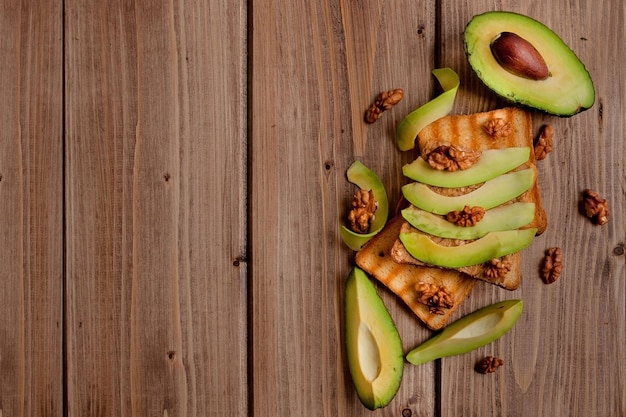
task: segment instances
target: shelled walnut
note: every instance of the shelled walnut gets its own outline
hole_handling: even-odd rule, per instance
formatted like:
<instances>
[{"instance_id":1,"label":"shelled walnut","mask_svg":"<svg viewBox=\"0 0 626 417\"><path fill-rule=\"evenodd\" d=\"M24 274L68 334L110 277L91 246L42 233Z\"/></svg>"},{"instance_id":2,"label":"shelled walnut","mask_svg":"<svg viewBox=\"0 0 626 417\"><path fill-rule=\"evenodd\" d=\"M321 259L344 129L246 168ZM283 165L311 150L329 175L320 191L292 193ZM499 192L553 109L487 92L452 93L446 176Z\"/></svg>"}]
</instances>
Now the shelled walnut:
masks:
<instances>
[{"instance_id":1,"label":"shelled walnut","mask_svg":"<svg viewBox=\"0 0 626 417\"><path fill-rule=\"evenodd\" d=\"M496 279L502 281L511 270L511 266L510 262L505 259L507 258L495 258L484 264L484 270L483 274L487 277L491 279Z\"/></svg>"},{"instance_id":2,"label":"shelled walnut","mask_svg":"<svg viewBox=\"0 0 626 417\"><path fill-rule=\"evenodd\" d=\"M609 212L608 204L607 200L600 197L597 193L590 189L585 189L583 192L583 201L585 214L597 225L603 225L608 222Z\"/></svg>"},{"instance_id":3,"label":"shelled walnut","mask_svg":"<svg viewBox=\"0 0 626 417\"><path fill-rule=\"evenodd\" d=\"M426 158L429 165L435 169L439 170L454 171L466 169L470 167L479 160L481 153L480 151L471 150L458 148L452 145L440 146L429 153Z\"/></svg>"},{"instance_id":4,"label":"shelled walnut","mask_svg":"<svg viewBox=\"0 0 626 417\"><path fill-rule=\"evenodd\" d=\"M492 356L487 356L477 363L475 367L475 371L482 374L492 373L496 371L496 369L503 365L504 361L500 358Z\"/></svg>"},{"instance_id":5,"label":"shelled walnut","mask_svg":"<svg viewBox=\"0 0 626 417\"><path fill-rule=\"evenodd\" d=\"M352 202L352 208L348 215L349 225L350 229L358 233L367 233L369 230L377 209L377 203L372 190L367 190L359 189L354 195Z\"/></svg>"},{"instance_id":6,"label":"shelled walnut","mask_svg":"<svg viewBox=\"0 0 626 417\"><path fill-rule=\"evenodd\" d=\"M561 248L557 247L554 247L547 249L541 265L541 277L545 284L550 284L554 282L559 278L562 271L563 266L562 261L562 252Z\"/></svg>"},{"instance_id":7,"label":"shelled walnut","mask_svg":"<svg viewBox=\"0 0 626 417\"><path fill-rule=\"evenodd\" d=\"M376 99L367 110L365 114L365 121L368 123L373 123L378 120L382 113L390 109L395 105L401 101L403 97L403 90L398 88L386 91L379 94Z\"/></svg>"},{"instance_id":8,"label":"shelled walnut","mask_svg":"<svg viewBox=\"0 0 626 417\"><path fill-rule=\"evenodd\" d=\"M550 125L544 125L541 129L539 136L534 146L534 152L536 160L542 160L546 158L547 154L552 151L553 144L554 128Z\"/></svg>"},{"instance_id":9,"label":"shelled walnut","mask_svg":"<svg viewBox=\"0 0 626 417\"><path fill-rule=\"evenodd\" d=\"M485 209L479 206L475 206L471 207L466 204L462 210L455 210L447 213L445 217L447 221L459 226L465 227L469 227L473 226L479 222L484 217L485 213Z\"/></svg>"},{"instance_id":10,"label":"shelled walnut","mask_svg":"<svg viewBox=\"0 0 626 417\"><path fill-rule=\"evenodd\" d=\"M430 312L436 314L444 314L443 309L447 309L452 308L454 304L451 293L445 287L420 281L416 284L415 288L417 293L417 301L428 306Z\"/></svg>"}]
</instances>

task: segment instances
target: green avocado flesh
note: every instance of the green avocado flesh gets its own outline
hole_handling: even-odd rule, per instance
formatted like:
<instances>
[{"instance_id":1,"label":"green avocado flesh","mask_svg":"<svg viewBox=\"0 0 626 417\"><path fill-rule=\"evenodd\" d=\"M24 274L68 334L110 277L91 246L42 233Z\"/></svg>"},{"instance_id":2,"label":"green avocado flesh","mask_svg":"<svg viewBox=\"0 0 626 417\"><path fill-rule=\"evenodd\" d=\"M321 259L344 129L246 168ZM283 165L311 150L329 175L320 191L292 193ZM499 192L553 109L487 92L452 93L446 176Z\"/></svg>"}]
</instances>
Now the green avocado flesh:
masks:
<instances>
[{"instance_id":1,"label":"green avocado flesh","mask_svg":"<svg viewBox=\"0 0 626 417\"><path fill-rule=\"evenodd\" d=\"M502 149L492 149L483 151L479 160L468 169L453 171L453 172L435 169L430 166L424 159L420 157L403 167L403 174L407 177L414 180L428 185L451 188L467 186L477 184L492 179L513 169L528 161L530 154L530 147L513 147Z\"/></svg>"},{"instance_id":2,"label":"green avocado flesh","mask_svg":"<svg viewBox=\"0 0 626 417\"><path fill-rule=\"evenodd\" d=\"M396 144L401 151L406 151L415 148L415 140L420 130L434 121L449 114L452 110L460 81L458 74L449 68L440 68L432 71L432 74L436 77L444 91L438 96L418 108L405 117L398 126L396 133Z\"/></svg>"},{"instance_id":3,"label":"green avocado flesh","mask_svg":"<svg viewBox=\"0 0 626 417\"><path fill-rule=\"evenodd\" d=\"M372 410L386 406L395 396L399 388L403 374L404 356L401 339L394 322L373 284L367 276L360 268L354 267L347 279L345 296L346 328L346 343L348 364L357 394L364 406Z\"/></svg>"},{"instance_id":4,"label":"green avocado flesh","mask_svg":"<svg viewBox=\"0 0 626 417\"><path fill-rule=\"evenodd\" d=\"M535 178L535 172L531 167L502 175L487 181L474 191L458 196L445 196L437 193L424 184L417 182L408 183L402 187L402 192L405 198L413 205L423 210L436 214L444 215L455 210L462 210L466 204L471 207L478 206L487 210L502 204L521 195L533 185Z\"/></svg>"},{"instance_id":5,"label":"green avocado flesh","mask_svg":"<svg viewBox=\"0 0 626 417\"><path fill-rule=\"evenodd\" d=\"M476 239L484 236L490 232L498 231L513 230L523 226L529 223L534 219L535 213L535 203L518 202L497 207L486 211L484 217L477 223L473 226L465 227L457 225L448 221L443 217L430 213L412 206L402 210L402 216L415 228L431 235L445 238L467 240Z\"/></svg>"},{"instance_id":6,"label":"green avocado flesh","mask_svg":"<svg viewBox=\"0 0 626 417\"><path fill-rule=\"evenodd\" d=\"M365 234L360 234L353 231L344 225L340 226L340 235L345 244L353 250L357 251L383 228L386 223L388 216L388 199L385 187L376 173L357 160L348 169L346 173L348 181L362 189L367 190L372 190L374 197L377 202L377 207L375 215L370 228L370 232Z\"/></svg>"},{"instance_id":7,"label":"green avocado flesh","mask_svg":"<svg viewBox=\"0 0 626 417\"><path fill-rule=\"evenodd\" d=\"M480 238L471 242L457 246L442 246L437 244L426 235L418 232L406 233L401 233L399 237L406 249L414 258L427 264L448 268L458 268L481 264L493 259L517 252L522 250L532 243L537 230L536 227L522 230L511 230L491 232Z\"/></svg>"},{"instance_id":8,"label":"green avocado flesh","mask_svg":"<svg viewBox=\"0 0 626 417\"><path fill-rule=\"evenodd\" d=\"M464 48L469 64L485 85L499 95L512 102L559 116L570 116L592 107L596 98L592 80L586 68L573 51L551 30L541 23L527 16L510 12L488 12L473 17L466 27L464 33ZM505 69L498 63L491 50L491 43L505 32L514 33L531 44L539 53L547 65L549 72L547 79L541 80L534 80L515 75Z\"/></svg>"},{"instance_id":9,"label":"green avocado flesh","mask_svg":"<svg viewBox=\"0 0 626 417\"><path fill-rule=\"evenodd\" d=\"M509 331L518 320L523 310L523 300L506 300L482 308L463 317L449 325L440 332L409 352L406 356L408 362L415 365L419 365L440 358L467 353L496 340Z\"/></svg>"}]
</instances>

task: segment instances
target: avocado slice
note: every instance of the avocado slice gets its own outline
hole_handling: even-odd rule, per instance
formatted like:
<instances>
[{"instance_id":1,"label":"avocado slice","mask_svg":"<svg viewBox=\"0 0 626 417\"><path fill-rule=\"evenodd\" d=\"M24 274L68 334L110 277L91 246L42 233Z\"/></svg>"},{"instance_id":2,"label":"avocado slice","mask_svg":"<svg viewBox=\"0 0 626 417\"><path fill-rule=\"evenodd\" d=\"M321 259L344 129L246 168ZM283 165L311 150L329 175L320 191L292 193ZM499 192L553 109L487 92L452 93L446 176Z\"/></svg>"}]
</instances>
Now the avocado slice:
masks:
<instances>
[{"instance_id":1,"label":"avocado slice","mask_svg":"<svg viewBox=\"0 0 626 417\"><path fill-rule=\"evenodd\" d=\"M537 231L536 227L522 230L513 230L490 232L483 237L471 242L457 246L443 246L436 243L423 233L401 233L399 238L409 253L416 259L425 263L446 268L458 268L481 264L490 260L520 251L531 244Z\"/></svg>"},{"instance_id":2,"label":"avocado slice","mask_svg":"<svg viewBox=\"0 0 626 417\"><path fill-rule=\"evenodd\" d=\"M412 162L403 166L403 174L409 178L422 183L434 186L453 188L478 184L496 177L510 171L515 168L528 161L530 154L530 147L512 147L503 149L491 149L483 151L479 160L468 169L453 171L453 172L434 169L420 156Z\"/></svg>"},{"instance_id":3,"label":"avocado slice","mask_svg":"<svg viewBox=\"0 0 626 417\"><path fill-rule=\"evenodd\" d=\"M396 133L396 143L400 151L407 151L415 147L415 140L419 133L424 127L438 119L448 115L452 110L460 82L460 78L456 72L450 68L439 68L432 71L432 74L436 77L444 91L438 96L413 111L402 120L398 126Z\"/></svg>"},{"instance_id":4,"label":"avocado slice","mask_svg":"<svg viewBox=\"0 0 626 417\"><path fill-rule=\"evenodd\" d=\"M400 336L393 320L371 281L361 269L354 267L347 279L345 296L346 328L346 339L347 357L350 371L359 399L368 409L373 410L388 405L399 389L403 373L404 355Z\"/></svg>"},{"instance_id":5,"label":"avocado slice","mask_svg":"<svg viewBox=\"0 0 626 417\"><path fill-rule=\"evenodd\" d=\"M348 169L346 173L348 181L365 190L372 190L373 194L378 206L373 220L371 224L369 233L361 234L354 232L344 225L340 226L340 235L342 239L352 250L357 251L383 228L387 221L388 215L388 197L384 186L378 175L360 161L356 160Z\"/></svg>"},{"instance_id":6,"label":"avocado slice","mask_svg":"<svg viewBox=\"0 0 626 417\"><path fill-rule=\"evenodd\" d=\"M595 100L595 92L592 80L586 68L576 55L557 34L543 24L527 16L511 12L493 11L474 16L467 25L464 32L464 47L466 56L471 67L488 88L509 101L559 116L570 116L592 107ZM534 79L512 73L499 62L499 55L511 55L520 53L528 47L522 47L524 41L534 47L547 66L548 74L546 79ZM507 45L498 45L496 52L493 51L494 42ZM503 34L506 38L505 43L500 39ZM537 61L533 57L526 61ZM516 62L519 67L526 66Z\"/></svg>"},{"instance_id":7,"label":"avocado slice","mask_svg":"<svg viewBox=\"0 0 626 417\"><path fill-rule=\"evenodd\" d=\"M473 226L467 227L459 226L446 220L442 217L411 206L401 211L402 216L415 228L431 235L445 238L467 240L476 239L485 236L488 232L498 231L513 230L523 226L529 223L534 219L535 213L535 204L531 202L518 202L501 206L486 211L484 217L477 223Z\"/></svg>"},{"instance_id":8,"label":"avocado slice","mask_svg":"<svg viewBox=\"0 0 626 417\"><path fill-rule=\"evenodd\" d=\"M455 210L462 210L466 204L471 207L479 206L487 210L497 206L517 197L530 189L535 180L535 171L531 168L528 168L504 174L487 181L474 191L458 196L445 196L437 193L424 184L417 182L408 183L402 187L402 192L407 201L417 207L435 214L444 215Z\"/></svg>"},{"instance_id":9,"label":"avocado slice","mask_svg":"<svg viewBox=\"0 0 626 417\"><path fill-rule=\"evenodd\" d=\"M475 311L457 320L429 339L409 352L406 356L408 362L415 365L419 365L439 358L466 353L492 342L496 340L510 330L520 317L523 310L523 301L512 299L492 304Z\"/></svg>"}]
</instances>

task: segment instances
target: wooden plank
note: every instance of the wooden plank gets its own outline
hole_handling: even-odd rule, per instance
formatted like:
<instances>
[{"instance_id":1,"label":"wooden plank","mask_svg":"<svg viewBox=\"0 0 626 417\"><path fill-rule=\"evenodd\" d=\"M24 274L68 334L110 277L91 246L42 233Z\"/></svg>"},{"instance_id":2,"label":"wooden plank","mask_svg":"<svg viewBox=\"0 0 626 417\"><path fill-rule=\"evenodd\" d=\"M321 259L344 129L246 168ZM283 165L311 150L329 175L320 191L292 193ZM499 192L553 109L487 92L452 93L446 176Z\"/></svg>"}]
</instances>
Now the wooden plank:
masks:
<instances>
[{"instance_id":1,"label":"wooden plank","mask_svg":"<svg viewBox=\"0 0 626 417\"><path fill-rule=\"evenodd\" d=\"M245 231L246 160L245 69L246 10L244 2L193 1L71 1L66 1L67 187L67 394L69 415L126 416L134 415L185 416L207 416L246 415L248 410L246 324L247 275Z\"/></svg>"},{"instance_id":2,"label":"wooden plank","mask_svg":"<svg viewBox=\"0 0 626 417\"><path fill-rule=\"evenodd\" d=\"M252 373L253 410L255 416L343 416L364 415L367 411L359 402L347 369L344 341L344 282L353 263L353 254L341 242L338 231L355 189L345 178L345 170L357 158L380 174L396 205L401 183L401 166L412 156L397 152L393 138L393 128L404 115L431 97L435 82L430 73L434 64L435 2L394 1L378 2L289 1L255 3L252 12L251 99L251 209ZM400 391L390 406L371 415L400 416L402 412L425 416L435 414L435 366L431 364L420 367L407 367ZM397 298L380 286L379 290L397 324L407 349L425 338L430 333ZM379 92L396 87L406 89L406 99L372 126L363 123L364 112Z\"/></svg>"},{"instance_id":3,"label":"wooden plank","mask_svg":"<svg viewBox=\"0 0 626 417\"><path fill-rule=\"evenodd\" d=\"M63 236L62 103L62 14L60 1L29 1L23 2L2 2L0 9L0 123L0 233L4 241L0 248L0 376L0 416L63 416L62 368L63 302Z\"/></svg>"},{"instance_id":4,"label":"wooden plank","mask_svg":"<svg viewBox=\"0 0 626 417\"><path fill-rule=\"evenodd\" d=\"M592 109L566 120L534 113L535 130L545 123L553 125L555 132L555 149L539 166L539 176L550 225L545 235L537 239L524 254L522 286L512 294L484 285L475 287L470 302L464 306L465 312L504 298L523 298L526 311L513 331L497 342L470 354L442 360L441 416L489 416L624 415L626 411L623 377L625 373L626 335L624 305L626 301L624 249L625 236L624 153L624 118L622 109L625 104L624 77L620 67L624 59L624 6L619 0L600 3L589 1L576 2L557 1L530 5L504 1L500 7L532 16L549 26L564 39L587 65L596 87L596 103ZM441 3L441 64L451 66L460 72L462 85L455 110L460 113L474 112L506 105L488 91L472 73L464 58L461 33L472 15L492 9L486 2L467 3L460 9L454 1ZM609 224L601 227L592 225L577 209L584 188L592 188L609 200L612 215ZM561 246L564 254L564 270L560 280L548 287L539 280L538 267L545 248ZM506 366L493 375L479 375L472 370L475 361L489 354L503 357Z\"/></svg>"}]
</instances>

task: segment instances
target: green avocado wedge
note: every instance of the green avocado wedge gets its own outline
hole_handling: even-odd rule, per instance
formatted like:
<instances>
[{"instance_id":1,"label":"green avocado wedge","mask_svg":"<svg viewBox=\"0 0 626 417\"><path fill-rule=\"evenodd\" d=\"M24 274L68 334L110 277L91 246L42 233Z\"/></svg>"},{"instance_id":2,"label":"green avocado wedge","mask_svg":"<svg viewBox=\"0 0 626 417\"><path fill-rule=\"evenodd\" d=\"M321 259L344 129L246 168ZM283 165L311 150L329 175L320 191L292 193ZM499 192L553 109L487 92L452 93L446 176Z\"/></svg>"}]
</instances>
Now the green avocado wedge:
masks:
<instances>
[{"instance_id":1,"label":"green avocado wedge","mask_svg":"<svg viewBox=\"0 0 626 417\"><path fill-rule=\"evenodd\" d=\"M535 216L535 204L531 202L518 202L510 204L504 205L486 211L484 217L477 223L473 226L466 227L457 225L448 221L443 217L430 213L412 206L402 210L401 213L404 219L409 222L412 226L425 233L435 236L452 239L469 240L480 238L491 232L517 229L531 222Z\"/></svg>"},{"instance_id":2,"label":"green avocado wedge","mask_svg":"<svg viewBox=\"0 0 626 417\"><path fill-rule=\"evenodd\" d=\"M527 16L511 12L493 11L474 16L467 25L464 31L464 48L467 59L472 69L485 85L497 94L510 102L560 116L570 116L592 107L595 100L595 92L592 80L584 65L576 55L557 34L543 24ZM513 34L532 45L546 63L548 72L547 78L538 80L517 75L504 68L499 62L493 51L493 44L504 34ZM508 51L520 50L511 46Z\"/></svg>"},{"instance_id":3,"label":"green avocado wedge","mask_svg":"<svg viewBox=\"0 0 626 417\"><path fill-rule=\"evenodd\" d=\"M403 166L403 174L407 177L415 181L434 186L452 188L473 185L489 180L508 172L528 161L530 154L530 147L512 147L503 149L491 149L483 151L479 160L468 169L453 171L454 172L433 169L423 158L419 157L412 162Z\"/></svg>"},{"instance_id":4,"label":"green avocado wedge","mask_svg":"<svg viewBox=\"0 0 626 417\"><path fill-rule=\"evenodd\" d=\"M491 232L481 238L459 246L443 246L436 243L427 236L419 232L400 233L399 238L407 250L414 258L427 264L447 268L458 268L480 264L512 253L519 252L531 244L537 231L536 227L527 229Z\"/></svg>"},{"instance_id":5,"label":"green avocado wedge","mask_svg":"<svg viewBox=\"0 0 626 417\"><path fill-rule=\"evenodd\" d=\"M404 355L401 339L394 322L373 284L364 272L355 266L348 277L346 284L345 302L346 324L346 345L349 368L358 397L365 407L372 410L386 406L394 397L399 389L403 373Z\"/></svg>"},{"instance_id":6,"label":"green avocado wedge","mask_svg":"<svg viewBox=\"0 0 626 417\"><path fill-rule=\"evenodd\" d=\"M440 68L432 71L432 73L437 79L444 91L438 96L424 104L406 116L399 124L396 133L396 143L398 148L402 151L407 151L415 147L415 140L420 130L434 121L449 114L452 110L460 82L458 74L450 68Z\"/></svg>"},{"instance_id":7,"label":"green avocado wedge","mask_svg":"<svg viewBox=\"0 0 626 417\"><path fill-rule=\"evenodd\" d=\"M348 169L346 173L348 181L365 190L372 190L373 194L378 206L374 218L370 227L370 232L365 234L360 234L353 231L344 225L340 226L340 235L342 239L350 249L357 251L383 228L387 221L389 208L387 194L384 186L378 175L357 159Z\"/></svg>"},{"instance_id":8,"label":"green avocado wedge","mask_svg":"<svg viewBox=\"0 0 626 417\"><path fill-rule=\"evenodd\" d=\"M406 356L407 361L414 365L420 365L440 358L467 353L496 340L509 331L519 319L523 310L523 300L507 300L484 307L469 314L450 324L440 332L412 350Z\"/></svg>"},{"instance_id":9,"label":"green avocado wedge","mask_svg":"<svg viewBox=\"0 0 626 417\"><path fill-rule=\"evenodd\" d=\"M413 205L431 213L443 215L455 210L461 210L467 205L471 207L479 206L487 210L493 208L519 196L531 188L535 180L536 172L531 168L527 168L501 175L485 182L477 189L469 193L457 196L445 196L434 191L424 184L417 182L408 183L402 187L403 196Z\"/></svg>"}]
</instances>

